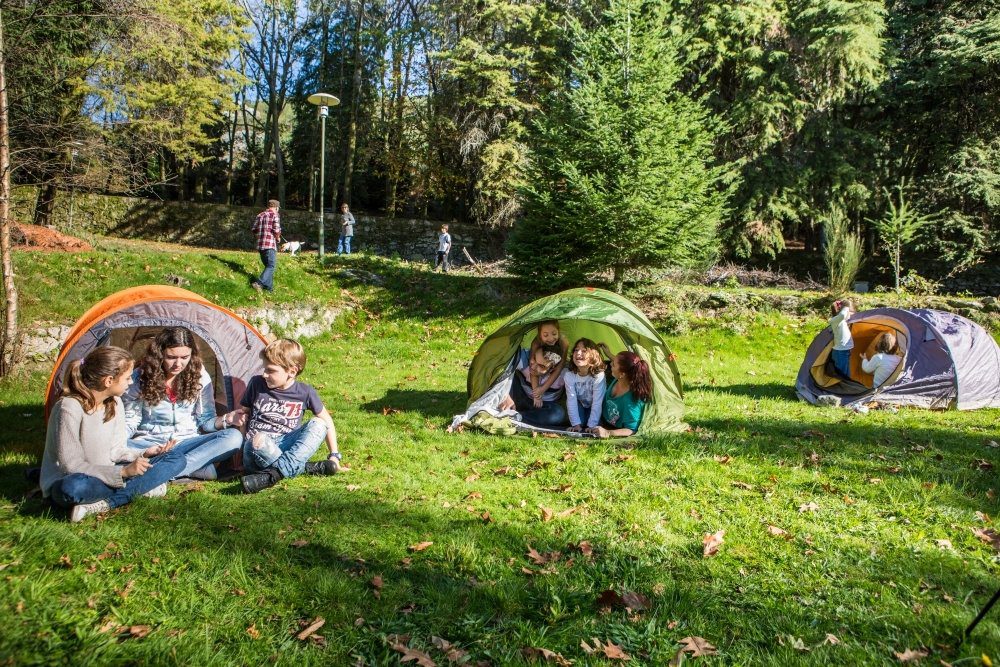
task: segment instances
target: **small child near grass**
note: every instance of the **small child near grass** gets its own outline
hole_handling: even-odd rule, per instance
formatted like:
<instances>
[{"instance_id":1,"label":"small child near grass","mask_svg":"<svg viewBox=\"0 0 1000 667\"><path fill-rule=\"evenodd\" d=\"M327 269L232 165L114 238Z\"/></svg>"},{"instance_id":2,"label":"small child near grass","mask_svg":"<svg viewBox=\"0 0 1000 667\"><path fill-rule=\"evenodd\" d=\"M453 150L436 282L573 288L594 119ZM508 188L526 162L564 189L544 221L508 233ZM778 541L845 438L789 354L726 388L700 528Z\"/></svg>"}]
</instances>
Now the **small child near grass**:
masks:
<instances>
[{"instance_id":1,"label":"small child near grass","mask_svg":"<svg viewBox=\"0 0 1000 667\"><path fill-rule=\"evenodd\" d=\"M850 379L850 357L854 344L850 327L848 322L854 311L854 303L849 299L841 299L833 302L831 310L833 316L828 320L833 336L833 348L831 354L836 370L846 379Z\"/></svg>"},{"instance_id":2,"label":"small child near grass","mask_svg":"<svg viewBox=\"0 0 1000 667\"><path fill-rule=\"evenodd\" d=\"M873 388L878 388L891 376L903 359L898 353L896 336L890 332L881 333L875 345L875 353L870 360L863 353L861 365L864 372L873 374Z\"/></svg>"},{"instance_id":3,"label":"small child near grass","mask_svg":"<svg viewBox=\"0 0 1000 667\"><path fill-rule=\"evenodd\" d=\"M240 479L244 493L254 493L273 486L282 479L305 474L333 475L343 468L333 421L314 388L296 380L306 367L306 354L298 342L287 339L278 339L267 346L261 354L264 365L263 373L251 379L241 401L241 407L227 415L231 424L246 425L246 435L243 446L243 463L249 473ZM329 449L329 456L326 461L308 462L325 439ZM307 407L316 416L303 426L301 422Z\"/></svg>"}]
</instances>

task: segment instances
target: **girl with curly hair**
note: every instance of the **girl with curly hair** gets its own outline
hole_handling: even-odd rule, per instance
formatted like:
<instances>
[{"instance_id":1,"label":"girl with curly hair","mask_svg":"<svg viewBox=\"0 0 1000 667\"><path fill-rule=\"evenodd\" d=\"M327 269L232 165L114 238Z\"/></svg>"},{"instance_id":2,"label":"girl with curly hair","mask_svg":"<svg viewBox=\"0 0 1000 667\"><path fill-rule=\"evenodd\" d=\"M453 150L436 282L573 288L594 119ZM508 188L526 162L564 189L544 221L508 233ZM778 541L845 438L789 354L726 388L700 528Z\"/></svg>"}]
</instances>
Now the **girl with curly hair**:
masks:
<instances>
[{"instance_id":1,"label":"girl with curly hair","mask_svg":"<svg viewBox=\"0 0 1000 667\"><path fill-rule=\"evenodd\" d=\"M217 477L214 465L239 451L242 444L241 424L230 422L231 414L217 416L210 374L204 368L196 339L188 329L181 327L169 327L163 329L150 344L133 375L133 384L124 397L126 424L130 447L143 448L159 444L174 443L174 447L185 455L186 465L177 477L193 477L199 479L213 479Z\"/></svg>"}]
</instances>

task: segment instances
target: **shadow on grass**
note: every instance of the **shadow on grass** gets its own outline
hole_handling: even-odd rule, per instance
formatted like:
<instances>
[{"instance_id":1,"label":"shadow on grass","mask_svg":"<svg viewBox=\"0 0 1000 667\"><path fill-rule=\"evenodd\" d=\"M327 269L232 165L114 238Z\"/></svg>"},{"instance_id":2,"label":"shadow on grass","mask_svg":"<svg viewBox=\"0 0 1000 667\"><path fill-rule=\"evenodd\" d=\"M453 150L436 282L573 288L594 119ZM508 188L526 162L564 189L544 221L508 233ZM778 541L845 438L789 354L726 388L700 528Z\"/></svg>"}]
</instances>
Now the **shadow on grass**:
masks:
<instances>
[{"instance_id":1,"label":"shadow on grass","mask_svg":"<svg viewBox=\"0 0 1000 667\"><path fill-rule=\"evenodd\" d=\"M245 277L248 283L253 282L258 276L249 272L244 265L216 254L209 254L207 257L223 265L236 275L241 275Z\"/></svg>"},{"instance_id":2,"label":"shadow on grass","mask_svg":"<svg viewBox=\"0 0 1000 667\"><path fill-rule=\"evenodd\" d=\"M311 266L305 271L324 278L338 280L349 286L374 285L383 288L378 301L389 306L381 314L395 320L425 320L432 317L449 318L487 317L498 318L508 316L539 295L525 293L512 278L479 275L472 272L436 273L428 270L425 264L404 265L370 255L353 255L348 258L335 256L329 258L325 267ZM368 277L358 271L374 274L375 278Z\"/></svg>"},{"instance_id":3,"label":"shadow on grass","mask_svg":"<svg viewBox=\"0 0 1000 667\"><path fill-rule=\"evenodd\" d=\"M698 384L685 386L685 392L701 391L724 394L734 394L756 399L764 398L797 400L794 386L790 385L774 383L764 384L745 384L723 385Z\"/></svg>"},{"instance_id":4,"label":"shadow on grass","mask_svg":"<svg viewBox=\"0 0 1000 667\"><path fill-rule=\"evenodd\" d=\"M465 409L466 399L465 393L461 392L433 390L399 389L389 389L382 397L365 403L360 406L362 410L373 413L384 414L396 409L408 412L415 412L427 418L450 418Z\"/></svg>"}]
</instances>

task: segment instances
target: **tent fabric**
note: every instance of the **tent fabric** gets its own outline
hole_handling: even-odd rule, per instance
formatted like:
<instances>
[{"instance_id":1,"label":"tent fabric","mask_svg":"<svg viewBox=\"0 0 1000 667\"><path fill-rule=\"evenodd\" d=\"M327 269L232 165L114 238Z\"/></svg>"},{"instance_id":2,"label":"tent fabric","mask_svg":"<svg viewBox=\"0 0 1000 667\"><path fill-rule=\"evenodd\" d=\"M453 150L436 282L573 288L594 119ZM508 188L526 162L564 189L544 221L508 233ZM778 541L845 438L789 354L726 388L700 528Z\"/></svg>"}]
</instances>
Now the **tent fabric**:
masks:
<instances>
[{"instance_id":1,"label":"tent fabric","mask_svg":"<svg viewBox=\"0 0 1000 667\"><path fill-rule=\"evenodd\" d=\"M649 364L653 388L651 401L645 412L639 432L683 430L683 398L680 375L669 349L653 325L636 306L620 295L596 288L576 288L539 299L523 307L483 342L473 359L468 373L467 386L470 407L505 375L510 373L510 363L518 348L528 347L535 334L538 323L547 320L559 320L561 332L571 344L581 336L607 344L613 353L627 349L636 353Z\"/></svg>"},{"instance_id":2,"label":"tent fabric","mask_svg":"<svg viewBox=\"0 0 1000 667\"><path fill-rule=\"evenodd\" d=\"M68 363L84 356L97 346L113 344L130 350L136 358L144 353L150 339L164 327L177 326L188 328L204 345L200 346L205 366L213 378L217 401L222 409L233 410L238 403L250 378L260 371L260 355L267 341L253 326L231 311L212 303L194 292L171 286L151 285L131 288L112 294L91 307L73 326L60 350L47 386L45 406L46 418L52 406L61 394L63 376Z\"/></svg>"},{"instance_id":3,"label":"tent fabric","mask_svg":"<svg viewBox=\"0 0 1000 667\"><path fill-rule=\"evenodd\" d=\"M849 321L853 333L857 331L851 359L851 382L844 382L828 371L825 364L832 346L832 334L828 328L817 335L809 347L796 379L796 393L804 400L814 403L823 395L839 395L844 406L876 400L882 403L936 409L956 408L960 410L1000 407L1000 346L982 327L959 315L936 310L881 308L854 314ZM893 375L880 387L871 388L871 376L861 373L856 364L880 331L894 331L903 358ZM859 385L869 390L857 392Z\"/></svg>"}]
</instances>

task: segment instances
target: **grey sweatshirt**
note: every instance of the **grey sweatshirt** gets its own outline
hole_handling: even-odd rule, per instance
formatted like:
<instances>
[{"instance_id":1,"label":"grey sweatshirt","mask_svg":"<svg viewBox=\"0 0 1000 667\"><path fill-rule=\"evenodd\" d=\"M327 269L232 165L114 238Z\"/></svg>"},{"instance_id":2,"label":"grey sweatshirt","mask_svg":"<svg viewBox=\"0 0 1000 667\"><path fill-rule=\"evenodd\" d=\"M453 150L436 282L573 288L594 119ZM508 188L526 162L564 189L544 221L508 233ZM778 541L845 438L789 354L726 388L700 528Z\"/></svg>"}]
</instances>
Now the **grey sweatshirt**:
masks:
<instances>
[{"instance_id":1,"label":"grey sweatshirt","mask_svg":"<svg viewBox=\"0 0 1000 667\"><path fill-rule=\"evenodd\" d=\"M126 447L125 410L120 397L115 398L116 411L113 420L104 423L104 405L99 405L93 414L87 414L78 400L64 396L56 402L49 417L41 473L41 486L44 496L48 498L51 487L62 478L75 473L80 473L95 477L111 487L120 488L124 486L121 463L128 463L141 456L142 451Z\"/></svg>"}]
</instances>

